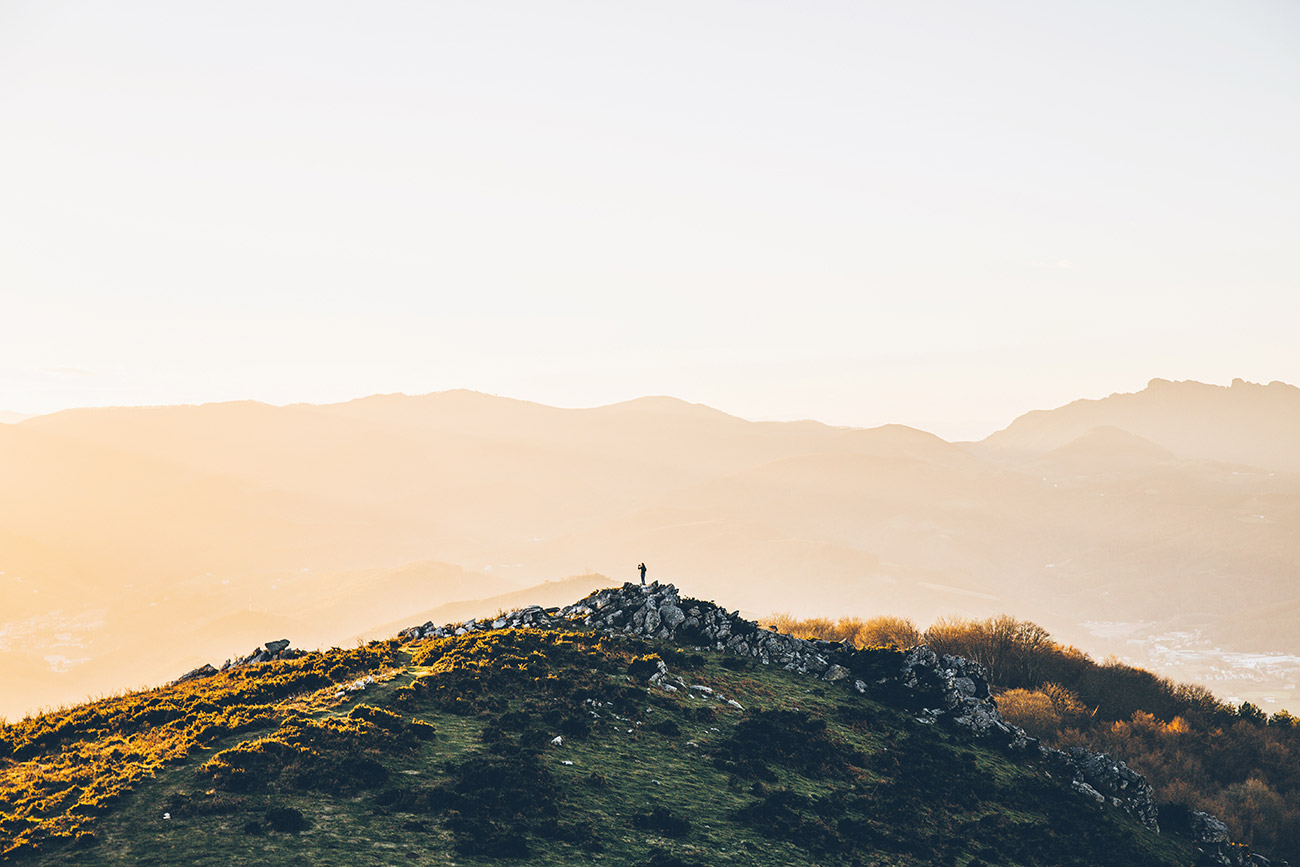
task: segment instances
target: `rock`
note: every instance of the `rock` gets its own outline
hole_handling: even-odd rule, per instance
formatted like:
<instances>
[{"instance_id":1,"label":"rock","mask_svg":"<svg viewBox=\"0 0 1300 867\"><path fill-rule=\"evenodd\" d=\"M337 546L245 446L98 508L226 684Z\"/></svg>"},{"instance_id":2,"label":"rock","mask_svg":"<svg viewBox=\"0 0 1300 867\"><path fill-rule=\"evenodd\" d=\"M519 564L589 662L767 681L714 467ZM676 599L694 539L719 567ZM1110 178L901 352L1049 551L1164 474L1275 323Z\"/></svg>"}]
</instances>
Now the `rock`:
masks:
<instances>
[{"instance_id":1,"label":"rock","mask_svg":"<svg viewBox=\"0 0 1300 867\"><path fill-rule=\"evenodd\" d=\"M1153 789L1141 775L1131 769L1123 761L1114 761L1104 754L1093 752L1077 746L1064 751L1068 761L1076 770L1079 778L1104 795L1118 800L1125 811L1153 830L1158 830L1157 817L1158 812L1153 799Z\"/></svg>"},{"instance_id":2,"label":"rock","mask_svg":"<svg viewBox=\"0 0 1300 867\"><path fill-rule=\"evenodd\" d=\"M1105 804L1106 798L1094 788L1085 782L1076 780L1071 783L1071 789L1077 793L1082 795L1094 801L1099 804Z\"/></svg>"},{"instance_id":3,"label":"rock","mask_svg":"<svg viewBox=\"0 0 1300 867\"><path fill-rule=\"evenodd\" d=\"M172 682L173 685L199 678L211 676L217 674L218 670L210 664L206 664L184 674Z\"/></svg>"},{"instance_id":4,"label":"rock","mask_svg":"<svg viewBox=\"0 0 1300 867\"><path fill-rule=\"evenodd\" d=\"M675 629L686 620L686 615L680 608L672 604L667 603L659 609L659 616L662 623L671 631Z\"/></svg>"},{"instance_id":5,"label":"rock","mask_svg":"<svg viewBox=\"0 0 1300 867\"><path fill-rule=\"evenodd\" d=\"M1190 836L1193 841L1200 843L1224 843L1230 840L1229 830L1225 823L1210 814L1199 811L1191 811L1189 815Z\"/></svg>"},{"instance_id":6,"label":"rock","mask_svg":"<svg viewBox=\"0 0 1300 867\"><path fill-rule=\"evenodd\" d=\"M289 647L290 642L289 639L281 639L279 640L267 642L265 646L267 653L273 655L277 654Z\"/></svg>"},{"instance_id":7,"label":"rock","mask_svg":"<svg viewBox=\"0 0 1300 867\"><path fill-rule=\"evenodd\" d=\"M838 664L832 664L823 675L823 679L830 682L834 682L849 677L850 670Z\"/></svg>"}]
</instances>

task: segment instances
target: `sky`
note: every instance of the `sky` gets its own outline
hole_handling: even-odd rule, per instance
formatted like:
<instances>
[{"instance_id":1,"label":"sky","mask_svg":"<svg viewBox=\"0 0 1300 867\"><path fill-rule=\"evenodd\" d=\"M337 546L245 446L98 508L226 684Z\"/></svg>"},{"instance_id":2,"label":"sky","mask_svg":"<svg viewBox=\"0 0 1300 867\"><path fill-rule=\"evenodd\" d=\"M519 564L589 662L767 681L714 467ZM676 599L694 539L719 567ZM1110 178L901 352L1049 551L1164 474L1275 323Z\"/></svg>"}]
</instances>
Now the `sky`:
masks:
<instances>
[{"instance_id":1,"label":"sky","mask_svg":"<svg viewBox=\"0 0 1300 867\"><path fill-rule=\"evenodd\" d=\"M755 419L813 418L840 425L910 424L952 439L981 438L1026 411L1143 387L1149 378L1300 382L1300 5L1284 0L1229 2L585 2L77 2L0 0L0 410L36 413L83 405L157 404L253 398L276 404L461 387L564 406L588 406L665 393Z\"/></svg>"}]
</instances>

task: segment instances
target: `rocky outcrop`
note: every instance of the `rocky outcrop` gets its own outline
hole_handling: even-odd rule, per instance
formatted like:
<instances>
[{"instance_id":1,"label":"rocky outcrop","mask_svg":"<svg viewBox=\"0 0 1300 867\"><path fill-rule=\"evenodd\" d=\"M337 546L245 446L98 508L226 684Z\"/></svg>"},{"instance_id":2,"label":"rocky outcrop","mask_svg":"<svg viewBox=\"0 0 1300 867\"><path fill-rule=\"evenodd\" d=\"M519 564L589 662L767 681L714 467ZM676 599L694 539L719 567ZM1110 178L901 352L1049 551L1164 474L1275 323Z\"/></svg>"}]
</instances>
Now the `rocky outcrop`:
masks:
<instances>
[{"instance_id":1,"label":"rocky outcrop","mask_svg":"<svg viewBox=\"0 0 1300 867\"><path fill-rule=\"evenodd\" d=\"M1072 789L1083 796L1100 803L1109 803L1128 812L1148 827L1158 830L1157 815L1153 789L1143 776L1130 768L1122 761L1113 760L1104 753L1097 753L1078 746L1062 751L1041 746L1037 748L1048 763L1070 778Z\"/></svg>"},{"instance_id":2,"label":"rocky outcrop","mask_svg":"<svg viewBox=\"0 0 1300 867\"><path fill-rule=\"evenodd\" d=\"M1189 811L1190 838L1195 842L1215 844L1220 843L1226 843L1230 841L1230 834L1227 825L1212 815L1199 811Z\"/></svg>"},{"instance_id":3,"label":"rocky outcrop","mask_svg":"<svg viewBox=\"0 0 1300 867\"><path fill-rule=\"evenodd\" d=\"M218 670L210 664L206 664L182 675L168 684L169 686L192 680L217 674Z\"/></svg>"},{"instance_id":4,"label":"rocky outcrop","mask_svg":"<svg viewBox=\"0 0 1300 867\"><path fill-rule=\"evenodd\" d=\"M436 626L430 621L420 626L414 626L399 632L399 638L406 641L428 638L441 638L462 635L477 631L508 628L552 628L562 625L566 619L557 617L558 608L544 608L533 605L497 617L478 620L470 620L463 623L443 626Z\"/></svg>"},{"instance_id":5,"label":"rocky outcrop","mask_svg":"<svg viewBox=\"0 0 1300 867\"><path fill-rule=\"evenodd\" d=\"M220 670L225 671L229 669L249 665L281 660L295 659L306 655L306 651L291 648L289 639L281 639L268 642L263 646L256 648L249 654L245 656L226 660Z\"/></svg>"},{"instance_id":6,"label":"rocky outcrop","mask_svg":"<svg viewBox=\"0 0 1300 867\"><path fill-rule=\"evenodd\" d=\"M1257 853L1250 852L1249 847L1232 843L1228 826L1212 815L1199 811L1189 810L1187 814L1187 835L1201 848L1198 864L1207 867L1287 867L1287 861L1273 861Z\"/></svg>"},{"instance_id":7,"label":"rocky outcrop","mask_svg":"<svg viewBox=\"0 0 1300 867\"><path fill-rule=\"evenodd\" d=\"M306 651L291 648L289 639L278 639L267 643L254 649L250 654L232 659L227 659L219 669L208 663L190 671L170 682L168 686L217 674L232 669L249 665L281 660L295 659L306 655Z\"/></svg>"}]
</instances>

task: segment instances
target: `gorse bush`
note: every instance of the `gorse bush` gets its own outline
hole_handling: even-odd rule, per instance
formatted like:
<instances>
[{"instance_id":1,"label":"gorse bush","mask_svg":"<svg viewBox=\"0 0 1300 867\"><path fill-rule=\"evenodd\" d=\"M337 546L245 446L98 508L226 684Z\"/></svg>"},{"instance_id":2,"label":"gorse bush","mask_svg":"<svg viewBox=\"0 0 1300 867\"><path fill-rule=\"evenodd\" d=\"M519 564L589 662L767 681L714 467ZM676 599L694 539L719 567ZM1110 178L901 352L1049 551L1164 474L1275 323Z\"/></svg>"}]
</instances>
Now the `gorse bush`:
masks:
<instances>
[{"instance_id":1,"label":"gorse bush","mask_svg":"<svg viewBox=\"0 0 1300 867\"><path fill-rule=\"evenodd\" d=\"M275 725L287 712L279 705L286 699L318 691L329 694L335 682L330 671L347 678L382 669L395 660L396 642L378 642L364 647L309 654L296 659L249 666L155 690L131 693L40 715L0 727L0 852L75 841L79 835L91 833L90 823L166 765L183 758L196 748L230 735Z\"/></svg>"}]
</instances>

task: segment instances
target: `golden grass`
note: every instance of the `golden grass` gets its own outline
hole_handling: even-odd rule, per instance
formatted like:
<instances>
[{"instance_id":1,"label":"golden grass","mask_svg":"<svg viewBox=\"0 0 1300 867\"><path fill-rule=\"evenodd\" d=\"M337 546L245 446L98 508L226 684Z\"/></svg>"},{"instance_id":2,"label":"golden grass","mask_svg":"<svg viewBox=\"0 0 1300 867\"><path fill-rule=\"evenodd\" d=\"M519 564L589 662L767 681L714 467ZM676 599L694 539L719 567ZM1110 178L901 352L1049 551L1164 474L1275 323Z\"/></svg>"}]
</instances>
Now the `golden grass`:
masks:
<instances>
[{"instance_id":1,"label":"golden grass","mask_svg":"<svg viewBox=\"0 0 1300 867\"><path fill-rule=\"evenodd\" d=\"M143 780L202 745L229 734L274 724L288 713L329 702L339 681L393 663L396 645L390 642L352 649L313 653L298 659L245 667L167 687L110 697L84 705L52 711L0 727L0 854L14 854L52 842L86 840L93 832L94 819Z\"/></svg>"}]
</instances>

